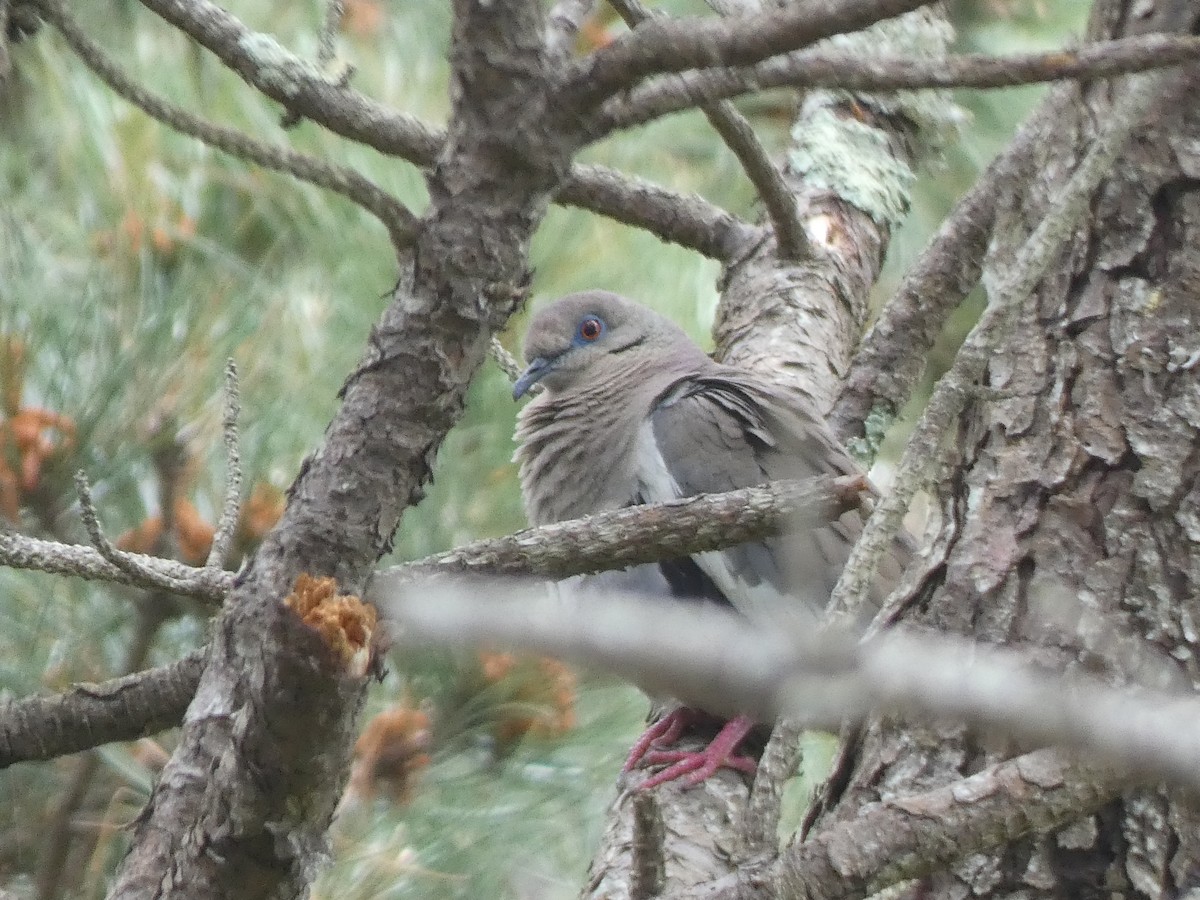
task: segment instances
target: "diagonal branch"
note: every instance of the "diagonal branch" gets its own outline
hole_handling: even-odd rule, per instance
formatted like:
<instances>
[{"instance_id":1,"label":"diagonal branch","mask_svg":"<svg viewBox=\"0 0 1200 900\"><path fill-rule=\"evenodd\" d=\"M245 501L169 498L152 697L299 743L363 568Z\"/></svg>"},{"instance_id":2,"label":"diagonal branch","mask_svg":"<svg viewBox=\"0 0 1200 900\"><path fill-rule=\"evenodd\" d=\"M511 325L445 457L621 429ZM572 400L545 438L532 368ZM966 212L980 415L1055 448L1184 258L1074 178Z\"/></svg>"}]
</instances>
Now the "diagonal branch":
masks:
<instances>
[{"instance_id":1,"label":"diagonal branch","mask_svg":"<svg viewBox=\"0 0 1200 900\"><path fill-rule=\"evenodd\" d=\"M799 217L795 198L777 167L772 161L748 122L732 104L726 101L702 103L701 108L716 132L738 159L766 208L774 228L780 256L785 259L795 260L807 256L808 244L807 237ZM652 14L639 0L609 0L610 4L631 27L648 20Z\"/></svg>"},{"instance_id":2,"label":"diagonal branch","mask_svg":"<svg viewBox=\"0 0 1200 900\"><path fill-rule=\"evenodd\" d=\"M338 135L426 168L433 166L444 146L445 133L369 98L338 81L327 78L317 67L286 50L270 37L252 31L230 13L208 0L142 0L144 5L204 47L261 93ZM757 231L726 211L696 195L682 195L646 181L601 166L575 164L556 192L556 201L596 212L719 260L728 260L753 240Z\"/></svg>"},{"instance_id":3,"label":"diagonal branch","mask_svg":"<svg viewBox=\"0 0 1200 900\"><path fill-rule=\"evenodd\" d=\"M253 32L229 12L209 0L142 0L142 5L194 39L261 93L285 106L292 113L318 122L336 133L388 153L425 165L433 163L445 138L416 118L382 105L335 79L326 76L317 65L292 53L268 35Z\"/></svg>"},{"instance_id":4,"label":"diagonal branch","mask_svg":"<svg viewBox=\"0 0 1200 900\"><path fill-rule=\"evenodd\" d=\"M702 68L750 65L770 57L797 50L834 35L857 31L878 22L924 6L928 0L814 0L799 5L725 19L650 20L607 47L597 51L569 71L560 90L560 102L575 112L588 112L604 100L636 85L646 76Z\"/></svg>"},{"instance_id":5,"label":"diagonal branch","mask_svg":"<svg viewBox=\"0 0 1200 900\"><path fill-rule=\"evenodd\" d=\"M862 91L909 90L931 88L998 88L1065 79L1081 80L1108 77L1194 62L1200 58L1200 36L1150 34L1096 43L1077 49L1063 49L1042 53L1009 55L966 54L936 59L882 55L870 57L839 51L812 50L793 53L751 66L693 71L653 79L604 103L592 117L588 134L593 140L710 102L777 87L828 88Z\"/></svg>"},{"instance_id":6,"label":"diagonal branch","mask_svg":"<svg viewBox=\"0 0 1200 900\"><path fill-rule=\"evenodd\" d=\"M702 495L654 505L629 507L584 518L547 525L498 538L477 541L459 548L375 573L375 590L386 589L386 583L441 573L536 576L557 579L659 561L722 548L819 521L828 521L857 506L869 485L860 475L781 482L719 494Z\"/></svg>"},{"instance_id":7,"label":"diagonal branch","mask_svg":"<svg viewBox=\"0 0 1200 900\"><path fill-rule=\"evenodd\" d=\"M55 26L82 61L116 93L167 126L224 152L272 170L279 171L346 197L377 217L388 230L394 245L399 248L411 242L416 226L416 218L402 203L354 170L332 164L284 146L262 143L237 130L212 123L166 101L137 84L90 39L67 12L60 0L32 0Z\"/></svg>"},{"instance_id":8,"label":"diagonal branch","mask_svg":"<svg viewBox=\"0 0 1200 900\"><path fill-rule=\"evenodd\" d=\"M206 650L201 648L168 665L96 684L77 684L63 693L47 697L35 696L0 704L0 770L20 761L45 760L115 741L129 740L178 725L194 693L202 672Z\"/></svg>"},{"instance_id":9,"label":"diagonal branch","mask_svg":"<svg viewBox=\"0 0 1200 900\"><path fill-rule=\"evenodd\" d=\"M746 223L731 213L695 194L682 195L656 184L603 166L576 163L555 194L555 202L589 210L628 225L641 228L667 241L692 249L712 259L728 262L760 239L763 230Z\"/></svg>"},{"instance_id":10,"label":"diagonal branch","mask_svg":"<svg viewBox=\"0 0 1200 900\"><path fill-rule=\"evenodd\" d=\"M964 779L923 793L897 797L864 806L853 819L839 823L784 852L767 865L743 869L689 896L689 900L763 900L781 896L830 900L870 896L893 885L934 872L959 859L1001 845L1031 833L1049 831L1096 810L1113 799L1127 784L1100 770L1071 764L1054 750L1039 750L990 766Z\"/></svg>"}]
</instances>

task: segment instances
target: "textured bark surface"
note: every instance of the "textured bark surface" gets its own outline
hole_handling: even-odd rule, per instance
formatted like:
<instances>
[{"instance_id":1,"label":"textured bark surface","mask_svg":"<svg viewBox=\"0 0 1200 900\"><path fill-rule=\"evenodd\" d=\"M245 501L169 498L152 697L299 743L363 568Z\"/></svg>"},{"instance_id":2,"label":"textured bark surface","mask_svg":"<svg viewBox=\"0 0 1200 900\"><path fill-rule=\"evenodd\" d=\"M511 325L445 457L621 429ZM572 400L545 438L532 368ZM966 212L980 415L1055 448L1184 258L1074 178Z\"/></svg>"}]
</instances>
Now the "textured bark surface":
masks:
<instances>
[{"instance_id":1,"label":"textured bark surface","mask_svg":"<svg viewBox=\"0 0 1200 900\"><path fill-rule=\"evenodd\" d=\"M1175 75L1093 203L1093 214L1057 267L1025 305L1018 325L989 365L984 394L966 409L940 496L942 520L934 567L916 596L909 619L992 643L1028 641L1118 681L1166 671L1193 688L1199 684L1196 623L1200 614L1200 343L1194 324L1200 280L1200 118L1193 113L1200 73ZM1012 844L1002 854L973 856L907 890L912 897L1175 897L1200 886L1200 814L1181 798L1148 791L1132 794L1064 830ZM871 723L847 760L847 778L832 788L832 806L815 821L815 831L855 818L866 804L956 780L1006 756L1012 750L956 727L909 727L888 721ZM1091 87L1062 122L1027 194L1003 215L997 257L1037 223L1041 203L1063 183L1107 109L1107 88ZM1099 4L1096 34L1124 34L1156 28L1193 31L1200 14L1196 4L1114 2Z\"/></svg>"},{"instance_id":2,"label":"textured bark surface","mask_svg":"<svg viewBox=\"0 0 1200 900\"><path fill-rule=\"evenodd\" d=\"M428 180L431 202L413 252L401 261L401 276L392 301L373 331L365 357L344 387L342 407L329 427L322 447L306 461L290 490L286 513L237 583L214 630L204 673L185 719L181 740L137 826L134 842L111 891L112 896L266 897L301 895L326 855L326 833L347 774L354 720L367 679L339 666L319 637L280 602L301 572L335 577L343 593L361 593L371 569L388 546L402 510L419 499L439 443L461 412L468 383L485 357L488 340L523 298L529 238L568 166L571 147L546 125L542 8L530 0L457 0L452 58L453 108L446 146Z\"/></svg>"},{"instance_id":3,"label":"textured bark surface","mask_svg":"<svg viewBox=\"0 0 1200 900\"><path fill-rule=\"evenodd\" d=\"M886 104L861 94L855 102L842 94L812 92L799 107L793 131L797 151L809 146L817 129L828 127L831 142L840 131L841 142L866 133L878 167L864 180L872 186L866 194L855 193L861 160L846 151L798 165L793 157L784 168L784 177L793 194L813 252L808 259L789 265L777 257L774 239L767 235L728 266L714 329L717 359L767 375L809 399L821 412L831 408L867 318L869 291L879 273L894 223L907 207L909 176L929 144L917 138L921 127L900 110L884 111ZM744 819L751 786L748 777L726 770L685 792L669 784L657 789L666 824L658 851L639 836L632 806L623 792L614 803L583 896L615 900L641 897L634 878L647 854L659 851L664 859L663 893L670 896L728 875L749 858L774 852L774 844L746 846ZM944 53L950 34L940 11L922 9L907 16L891 39L935 57ZM688 738L677 745L682 750L702 749L706 741ZM646 776L637 773L618 787L627 788ZM852 107L867 121L858 121Z\"/></svg>"}]
</instances>

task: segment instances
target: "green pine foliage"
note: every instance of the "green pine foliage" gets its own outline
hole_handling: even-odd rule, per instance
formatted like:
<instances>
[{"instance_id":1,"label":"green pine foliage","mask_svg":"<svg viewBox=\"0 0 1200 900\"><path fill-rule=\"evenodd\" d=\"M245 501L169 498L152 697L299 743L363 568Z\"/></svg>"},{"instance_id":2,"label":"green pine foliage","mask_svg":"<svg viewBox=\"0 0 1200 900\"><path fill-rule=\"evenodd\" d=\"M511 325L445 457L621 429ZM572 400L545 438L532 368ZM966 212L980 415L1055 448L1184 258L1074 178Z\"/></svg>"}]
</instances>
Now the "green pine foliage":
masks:
<instances>
[{"instance_id":1,"label":"green pine foliage","mask_svg":"<svg viewBox=\"0 0 1200 900\"><path fill-rule=\"evenodd\" d=\"M8 526L45 538L84 542L71 482L77 468L88 472L108 534L115 538L159 514L169 487L204 519L215 522L222 497L221 372L231 356L240 368L245 483L286 487L336 409L336 392L357 360L395 278L395 260L381 225L347 201L220 154L147 118L96 80L48 27L12 50L13 71L0 85L0 384L4 394L0 510ZM645 702L632 688L595 676L580 679L571 730L496 746L496 720L521 712L499 687L466 689L477 660L431 652L418 659L397 657L369 701L369 714L407 699L431 709L430 764L417 771L407 805L377 797L349 808L333 834L334 860L314 896L344 898L574 896L596 841L617 768L644 716ZM18 697L173 659L203 642L208 611L118 587L0 569L0 697ZM0 887L19 897L46 896L52 875L62 896L101 897L137 812L174 735L103 749L69 818L57 812L83 758L21 765L0 773ZM330 135L308 121L284 130L279 109L135 3L72 4L90 34L150 89L207 118L355 168L420 211L426 198L422 177L412 166ZM610 288L654 304L704 341L716 302L717 265L641 232L575 210L555 207L533 242L533 302L585 287ZM397 561L524 526L511 452L514 405L504 375L489 362L470 393L466 416L446 441L426 501L406 513L396 540ZM357 0L338 44L363 92L436 125L446 119L449 4L422 0ZM695 112L607 140L584 156L755 216L752 192L733 157ZM897 237L882 296L983 161L998 149L1038 91L962 97L976 117L940 172L924 176L910 217ZM1013 14L996 18L995 3L957 3L964 49L1005 50L1056 43L1080 22L1063 18L1067 4L1007 3ZM301 55L315 60L321 5L239 0L232 11ZM743 105L775 151L786 146L788 98L779 91ZM21 410L56 417L35 460L13 438L13 422ZM73 837L61 862L50 872L46 857L57 827ZM516 353L525 316L518 316L502 340ZM662 5L678 13L703 10L700 0ZM146 655L130 651L139 638L152 638Z\"/></svg>"}]
</instances>

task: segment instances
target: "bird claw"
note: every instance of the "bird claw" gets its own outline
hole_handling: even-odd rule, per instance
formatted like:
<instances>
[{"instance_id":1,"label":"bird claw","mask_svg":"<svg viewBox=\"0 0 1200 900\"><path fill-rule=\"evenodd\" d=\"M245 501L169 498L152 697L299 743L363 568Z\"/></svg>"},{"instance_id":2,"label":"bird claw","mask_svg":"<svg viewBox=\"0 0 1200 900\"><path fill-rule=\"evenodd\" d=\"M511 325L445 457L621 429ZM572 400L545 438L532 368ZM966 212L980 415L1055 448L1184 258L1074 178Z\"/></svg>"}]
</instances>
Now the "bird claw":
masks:
<instances>
[{"instance_id":1,"label":"bird claw","mask_svg":"<svg viewBox=\"0 0 1200 900\"><path fill-rule=\"evenodd\" d=\"M654 746L669 745L679 739L683 732L696 718L696 712L684 706L673 710L661 719L649 726L634 744L622 769L623 774L631 771L644 763L644 759Z\"/></svg>"},{"instance_id":2,"label":"bird claw","mask_svg":"<svg viewBox=\"0 0 1200 900\"><path fill-rule=\"evenodd\" d=\"M707 747L699 751L675 751L651 749L653 745L667 742L663 739L670 734L674 741L695 715L692 710L676 710L649 729L635 745L624 770L628 771L637 766L668 765L666 769L651 776L636 788L640 791L650 789L670 781L682 779L682 787L692 787L706 780L722 768L731 768L750 774L757 770L757 761L734 752L753 727L753 722L744 716L739 716L725 724ZM683 717L676 713L687 713Z\"/></svg>"},{"instance_id":3,"label":"bird claw","mask_svg":"<svg viewBox=\"0 0 1200 900\"><path fill-rule=\"evenodd\" d=\"M669 764L667 768L645 780L637 789L646 790L680 778L682 787L692 787L706 780L722 768L732 768L752 775L757 769L757 762L749 757L732 754L712 753L707 749L699 751L656 751L646 754L643 760L644 766Z\"/></svg>"}]
</instances>

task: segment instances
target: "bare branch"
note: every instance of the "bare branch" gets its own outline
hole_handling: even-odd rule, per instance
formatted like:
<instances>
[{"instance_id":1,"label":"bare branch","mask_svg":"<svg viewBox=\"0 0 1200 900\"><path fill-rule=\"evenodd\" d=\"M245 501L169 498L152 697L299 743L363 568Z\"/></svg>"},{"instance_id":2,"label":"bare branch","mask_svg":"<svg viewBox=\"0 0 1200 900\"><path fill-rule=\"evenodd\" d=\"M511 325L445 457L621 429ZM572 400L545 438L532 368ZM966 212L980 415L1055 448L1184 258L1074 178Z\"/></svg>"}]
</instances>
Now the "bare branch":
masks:
<instances>
[{"instance_id":1,"label":"bare branch","mask_svg":"<svg viewBox=\"0 0 1200 900\"><path fill-rule=\"evenodd\" d=\"M438 573L485 573L491 575L527 575L558 579L718 549L816 521L829 521L859 503L868 483L860 475L781 482L719 494L701 495L671 502L624 508L581 519L550 524L504 537L477 541L456 549L375 573L374 590L388 590L395 581Z\"/></svg>"},{"instance_id":2,"label":"bare branch","mask_svg":"<svg viewBox=\"0 0 1200 900\"><path fill-rule=\"evenodd\" d=\"M93 544L103 559L127 575L133 583L180 593L189 584L164 573L154 565L144 563L138 554L127 553L118 549L111 543L103 532L93 500L87 476L82 470L74 476L81 509L81 518Z\"/></svg>"},{"instance_id":3,"label":"bare branch","mask_svg":"<svg viewBox=\"0 0 1200 900\"><path fill-rule=\"evenodd\" d=\"M375 579L407 579L434 571L560 578L656 560L662 557L722 548L777 532L784 526L835 516L857 505L866 486L864 478L853 476L778 483L721 494L703 495L676 502L623 509L580 520L557 523L503 537L478 541L434 556L379 571ZM221 602L234 584L235 574L211 567L195 568L176 561L114 550L128 567L119 566L100 551L84 546L46 541L9 532L0 534L0 565L132 585L145 588L159 588L213 602Z\"/></svg>"},{"instance_id":4,"label":"bare branch","mask_svg":"<svg viewBox=\"0 0 1200 900\"><path fill-rule=\"evenodd\" d=\"M943 223L870 328L856 352L828 422L843 442L866 437L857 449L861 458L872 458L885 428L868 424L869 415L888 423L909 396L920 374L926 357L945 321L978 282L988 240L991 235L997 198L1027 169L1047 130L1055 127L1063 110L1076 99L1076 89L1072 84L1056 87L1022 126L1006 150L992 162Z\"/></svg>"},{"instance_id":5,"label":"bare branch","mask_svg":"<svg viewBox=\"0 0 1200 900\"><path fill-rule=\"evenodd\" d=\"M226 364L223 412L223 441L226 457L226 485L224 501L221 514L206 563L207 568L223 568L236 530L240 514L242 476L239 445L238 421L240 414L240 402L237 369L233 359L229 359Z\"/></svg>"},{"instance_id":6,"label":"bare branch","mask_svg":"<svg viewBox=\"0 0 1200 900\"><path fill-rule=\"evenodd\" d=\"M377 217L387 228L393 244L399 248L411 242L416 226L416 218L404 205L362 175L350 169L332 164L279 145L271 145L258 141L239 131L210 122L170 103L146 90L134 81L91 40L65 10L60 0L30 0L36 3L84 63L115 92L163 124L224 152L272 170L279 171L346 197Z\"/></svg>"},{"instance_id":7,"label":"bare branch","mask_svg":"<svg viewBox=\"0 0 1200 900\"><path fill-rule=\"evenodd\" d=\"M1054 750L1039 750L991 766L959 781L923 793L898 797L865 806L853 819L841 822L789 849L764 867L749 867L689 895L689 900L763 900L781 896L830 900L870 896L892 885L935 871L960 858L1009 842L1029 833L1049 831L1100 808L1118 794L1124 785L1102 772L1072 764Z\"/></svg>"},{"instance_id":8,"label":"bare branch","mask_svg":"<svg viewBox=\"0 0 1200 900\"><path fill-rule=\"evenodd\" d=\"M791 260L801 259L808 254L808 240L798 214L796 200L780 171L771 160L749 123L730 102L701 103L702 110L718 134L738 159L764 204L774 227L779 254L783 258ZM651 12L638 0L608 0L629 25L633 27L651 17Z\"/></svg>"},{"instance_id":9,"label":"bare branch","mask_svg":"<svg viewBox=\"0 0 1200 900\"><path fill-rule=\"evenodd\" d=\"M578 33L584 22L596 6L596 0L558 0L548 14L546 29L546 45L551 57L561 60L567 60L573 53Z\"/></svg>"},{"instance_id":10,"label":"bare branch","mask_svg":"<svg viewBox=\"0 0 1200 900\"><path fill-rule=\"evenodd\" d=\"M414 584L374 599L399 624L402 641L474 646L482 643L549 654L620 675L646 689L719 714L745 713L763 722L786 716L807 727L831 727L875 713L959 721L970 727L993 730L1025 746L1057 745L1133 780L1164 781L1189 790L1199 790L1200 701L1195 694L1119 688L1084 674L1062 674L1034 664L1019 650L990 647L949 635L893 629L861 642L849 631L837 628L803 631L765 630L728 610L655 598L588 594L566 597L531 594L527 586L439 580Z\"/></svg>"},{"instance_id":11,"label":"bare branch","mask_svg":"<svg viewBox=\"0 0 1200 900\"><path fill-rule=\"evenodd\" d=\"M344 0L325 0L325 9L319 34L319 52L318 59L321 65L327 68L333 63L337 56L337 36L345 11Z\"/></svg>"},{"instance_id":12,"label":"bare branch","mask_svg":"<svg viewBox=\"0 0 1200 900\"><path fill-rule=\"evenodd\" d=\"M1138 123L1160 79L1154 75L1131 76L1122 86L1105 127L1008 270L989 290L990 304L963 344L952 365L938 383L902 455L890 493L876 506L850 556L829 603L832 615L855 615L867 598L880 560L889 548L912 498L926 483L941 455L942 439L968 399L971 387L984 372L995 342L1003 336L1025 300L1062 249L1086 209L1087 202L1125 144L1133 127ZM889 600L877 618L886 623L895 613L894 605L903 599L898 596Z\"/></svg>"},{"instance_id":13,"label":"bare branch","mask_svg":"<svg viewBox=\"0 0 1200 900\"><path fill-rule=\"evenodd\" d=\"M804 729L794 722L782 719L776 722L759 762L751 789L744 821L743 845L744 855L749 858L765 855L774 855L779 845L778 831L781 812L781 804L784 785L796 773L802 757L800 741Z\"/></svg>"},{"instance_id":14,"label":"bare branch","mask_svg":"<svg viewBox=\"0 0 1200 900\"><path fill-rule=\"evenodd\" d=\"M818 87L862 91L909 90L931 88L997 88L1064 79L1082 80L1107 77L1190 63L1200 58L1200 38L1188 35L1149 34L1096 43L1077 49L1063 49L1042 53L1005 56L966 54L935 59L883 55L870 57L839 51L812 50L794 53L751 66L693 71L650 80L629 92L606 101L593 115L588 134L594 140L617 130L623 130L710 102L777 87L810 88Z\"/></svg>"},{"instance_id":15,"label":"bare branch","mask_svg":"<svg viewBox=\"0 0 1200 900\"><path fill-rule=\"evenodd\" d=\"M681 195L646 180L597 165L575 164L555 195L556 202L587 209L628 225L641 228L667 241L687 247L713 259L728 261L762 238L762 229L749 225L730 213L695 194Z\"/></svg>"},{"instance_id":16,"label":"bare branch","mask_svg":"<svg viewBox=\"0 0 1200 900\"><path fill-rule=\"evenodd\" d=\"M0 564L9 567L111 582L145 588L162 588L165 581L171 584L170 590L174 593L220 603L233 584L234 574L220 570L194 568L178 561L130 553L122 554L125 559L137 563L133 571L118 567L97 550L87 546L47 541L10 532L0 533ZM150 581L141 576L147 569L157 573Z\"/></svg>"},{"instance_id":17,"label":"bare branch","mask_svg":"<svg viewBox=\"0 0 1200 900\"><path fill-rule=\"evenodd\" d=\"M22 761L50 759L115 741L128 740L154 733L179 724L199 682L206 650L201 648L166 666L96 684L77 684L60 695L31 697L0 704L0 769Z\"/></svg>"},{"instance_id":18,"label":"bare branch","mask_svg":"<svg viewBox=\"0 0 1200 900\"><path fill-rule=\"evenodd\" d=\"M208 0L142 0L143 5L208 49L258 91L285 106L291 112L319 123L336 133L395 156L428 166L436 157L445 138L414 117L386 107L350 88L339 78L330 78L312 63L292 54L270 36L253 32L223 8Z\"/></svg>"},{"instance_id":19,"label":"bare branch","mask_svg":"<svg viewBox=\"0 0 1200 900\"><path fill-rule=\"evenodd\" d=\"M144 5L198 42L259 91L336 134L426 168L434 164L445 141L445 132L431 128L413 116L395 111L330 78L265 35L254 33L230 13L208 0L142 0ZM556 202L581 207L647 231L716 259L728 259L753 239L756 230L697 195L683 196L655 184L599 166L576 164L556 192Z\"/></svg>"},{"instance_id":20,"label":"bare branch","mask_svg":"<svg viewBox=\"0 0 1200 900\"><path fill-rule=\"evenodd\" d=\"M799 6L754 13L730 19L651 20L576 65L567 76L560 93L560 102L570 109L585 113L610 96L631 88L648 75L684 71L688 69L750 65L775 55L793 51L834 35L856 31L927 4L924 0L814 0Z\"/></svg>"}]
</instances>

